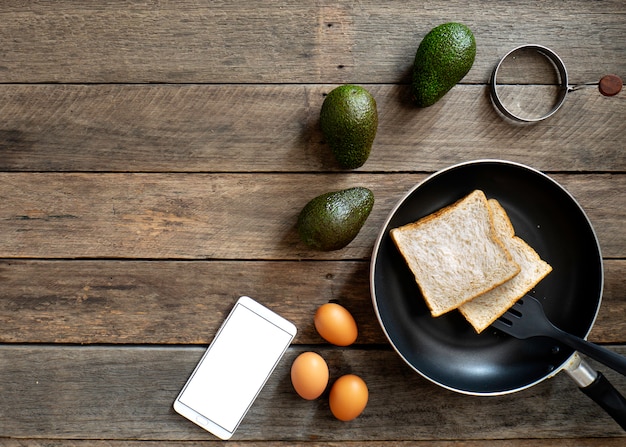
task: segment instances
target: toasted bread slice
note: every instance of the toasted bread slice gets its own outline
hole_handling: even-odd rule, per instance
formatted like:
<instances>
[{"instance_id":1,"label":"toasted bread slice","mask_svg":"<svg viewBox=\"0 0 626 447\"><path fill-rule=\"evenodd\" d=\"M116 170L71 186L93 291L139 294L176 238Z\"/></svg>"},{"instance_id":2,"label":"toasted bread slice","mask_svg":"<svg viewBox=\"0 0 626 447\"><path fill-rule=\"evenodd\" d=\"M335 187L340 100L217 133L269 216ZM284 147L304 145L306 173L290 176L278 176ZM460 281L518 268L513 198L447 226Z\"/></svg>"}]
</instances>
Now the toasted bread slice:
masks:
<instances>
[{"instance_id":1,"label":"toasted bread slice","mask_svg":"<svg viewBox=\"0 0 626 447\"><path fill-rule=\"evenodd\" d=\"M432 315L438 316L456 308L475 297L493 289L516 275L521 269L494 233L490 208L483 191L475 190L464 198L416 222L391 230L391 236L413 274Z\"/></svg>"},{"instance_id":2,"label":"toasted bread slice","mask_svg":"<svg viewBox=\"0 0 626 447\"><path fill-rule=\"evenodd\" d=\"M551 271L552 267L546 262L524 241L515 235L514 229L505 210L496 199L489 199L489 203L494 219L494 228L499 238L504 244L516 263L520 264L521 272L508 281L460 306L459 310L475 329L478 334L488 327L498 318L506 312L516 301L527 293Z\"/></svg>"}]
</instances>

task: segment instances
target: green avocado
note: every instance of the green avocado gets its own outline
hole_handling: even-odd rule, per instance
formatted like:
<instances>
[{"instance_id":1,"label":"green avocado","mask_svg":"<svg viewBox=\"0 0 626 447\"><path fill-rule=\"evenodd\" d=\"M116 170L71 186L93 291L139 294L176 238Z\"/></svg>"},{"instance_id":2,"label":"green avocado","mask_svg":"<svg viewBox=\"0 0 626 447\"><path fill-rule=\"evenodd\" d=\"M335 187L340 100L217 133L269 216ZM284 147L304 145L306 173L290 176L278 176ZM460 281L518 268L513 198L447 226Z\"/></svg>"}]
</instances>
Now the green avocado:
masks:
<instances>
[{"instance_id":1,"label":"green avocado","mask_svg":"<svg viewBox=\"0 0 626 447\"><path fill-rule=\"evenodd\" d=\"M299 214L297 225L300 238L304 243L313 248L325 251L338 250L349 244L357 235L371 212L374 202L374 195L370 189L363 187L355 187L347 189L326 193L316 197L307 203Z\"/></svg>"},{"instance_id":2,"label":"green avocado","mask_svg":"<svg viewBox=\"0 0 626 447\"><path fill-rule=\"evenodd\" d=\"M469 72L473 64L476 53L476 42L473 34L468 27L460 23L450 22L435 27L424 37L417 50L414 63L411 89L413 98L418 107L429 107L440 99Z\"/></svg>"},{"instance_id":3,"label":"green avocado","mask_svg":"<svg viewBox=\"0 0 626 447\"><path fill-rule=\"evenodd\" d=\"M342 168L355 169L363 165L369 157L378 126L378 118L376 101L367 90L359 86L347 84L334 88L325 98L321 108L320 119L321 130L337 161Z\"/></svg>"}]
</instances>

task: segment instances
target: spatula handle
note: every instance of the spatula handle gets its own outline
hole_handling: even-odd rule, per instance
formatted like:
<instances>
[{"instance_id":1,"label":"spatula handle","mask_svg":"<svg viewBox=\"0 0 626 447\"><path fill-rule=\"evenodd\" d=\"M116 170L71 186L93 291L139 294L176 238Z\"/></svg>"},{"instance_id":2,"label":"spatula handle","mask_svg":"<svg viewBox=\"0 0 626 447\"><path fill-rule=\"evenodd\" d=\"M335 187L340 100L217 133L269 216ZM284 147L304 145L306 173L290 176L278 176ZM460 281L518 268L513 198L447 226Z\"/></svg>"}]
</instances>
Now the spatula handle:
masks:
<instances>
[{"instance_id":1,"label":"spatula handle","mask_svg":"<svg viewBox=\"0 0 626 447\"><path fill-rule=\"evenodd\" d=\"M581 338L560 330L561 329L553 328L557 330L551 336L582 353L607 366L619 373L626 376L626 357L623 356L603 347L587 341Z\"/></svg>"}]
</instances>

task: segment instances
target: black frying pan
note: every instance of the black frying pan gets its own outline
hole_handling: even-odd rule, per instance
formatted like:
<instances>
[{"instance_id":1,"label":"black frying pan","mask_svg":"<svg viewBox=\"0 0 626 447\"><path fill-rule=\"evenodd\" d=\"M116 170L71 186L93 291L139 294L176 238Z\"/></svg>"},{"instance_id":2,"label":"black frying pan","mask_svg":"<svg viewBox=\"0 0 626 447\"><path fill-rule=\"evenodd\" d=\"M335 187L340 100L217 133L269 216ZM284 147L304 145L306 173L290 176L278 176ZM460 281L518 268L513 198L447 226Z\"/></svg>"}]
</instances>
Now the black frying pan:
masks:
<instances>
[{"instance_id":1,"label":"black frying pan","mask_svg":"<svg viewBox=\"0 0 626 447\"><path fill-rule=\"evenodd\" d=\"M543 299L546 315L559 328L586 339L595 320L601 301L603 285L602 257L595 233L583 210L569 193L552 179L536 170L520 164L495 160L483 160L456 165L434 174L412 189L394 208L380 232L373 252L371 270L371 289L374 308L383 329L392 345L404 360L421 375L443 387L462 393L477 395L496 395L518 391L536 384L560 371L574 354L574 350L542 336L521 341L488 328L478 336L457 310L435 319L431 316L413 276L389 235L390 229L415 221L463 197L476 189L482 189L489 198L496 198L506 210L517 234L536 250L541 257L552 265L553 271L537 285L531 293Z\"/></svg>"}]
</instances>

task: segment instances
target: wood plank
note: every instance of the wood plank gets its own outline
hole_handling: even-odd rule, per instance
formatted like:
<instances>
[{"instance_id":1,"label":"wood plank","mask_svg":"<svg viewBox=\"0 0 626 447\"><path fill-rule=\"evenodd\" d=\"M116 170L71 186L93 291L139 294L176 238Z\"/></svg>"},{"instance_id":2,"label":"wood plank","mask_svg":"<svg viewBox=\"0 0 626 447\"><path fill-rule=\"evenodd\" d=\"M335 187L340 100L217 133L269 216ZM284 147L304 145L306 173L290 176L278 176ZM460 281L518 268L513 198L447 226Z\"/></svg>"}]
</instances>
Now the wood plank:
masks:
<instances>
[{"instance_id":1,"label":"wood plank","mask_svg":"<svg viewBox=\"0 0 626 447\"><path fill-rule=\"evenodd\" d=\"M360 331L359 343L384 343L385 339L376 321L369 294L368 263L364 262L158 262L85 261L71 262L8 261L0 264L0 269L7 293L0 298L0 341L16 343L32 342L101 343L181 343L208 344L239 295L252 296L295 323L299 331L295 343L318 344L323 342L313 327L313 316L318 306L334 299L350 309L358 323Z\"/></svg>"},{"instance_id":2,"label":"wood plank","mask_svg":"<svg viewBox=\"0 0 626 447\"><path fill-rule=\"evenodd\" d=\"M368 385L370 398L367 408L360 417L349 423L338 422L330 415L326 395L316 401L304 401L293 392L288 376L290 364L301 349L291 348L249 412L235 436L235 440L305 441L412 440L466 440L526 438L586 438L625 437L625 433L589 399L576 390L571 380L562 374L524 391L499 397L475 397L448 392L423 379L410 369L391 351L344 349L319 349L328 362L333 379L349 371L362 376ZM212 440L211 435L175 414L170 405L204 350L198 348L183 348L8 346L0 347L0 388L3 398L0 404L0 423L6 437L65 439ZM618 389L626 389L626 378L610 372L605 373ZM618 351L625 353L623 345Z\"/></svg>"},{"instance_id":3,"label":"wood plank","mask_svg":"<svg viewBox=\"0 0 626 447\"><path fill-rule=\"evenodd\" d=\"M324 96L334 85L0 85L0 153L0 170L15 171L265 172L340 171L321 134L318 119ZM512 125L501 118L491 105L486 85L458 85L438 103L428 109L418 109L407 103L408 87L401 85L365 85L378 101L379 127L370 158L359 171L434 171L455 163L479 158L503 158L527 164L546 171L626 171L623 143L626 133L626 94L608 98L601 95L595 85L570 93L562 109L548 120L531 126ZM528 87L529 100L544 94L542 90Z\"/></svg>"},{"instance_id":4,"label":"wood plank","mask_svg":"<svg viewBox=\"0 0 626 447\"><path fill-rule=\"evenodd\" d=\"M294 343L317 346L325 343L313 328L313 316L317 307L331 300L341 303L355 316L359 329L358 345L386 345L387 341L374 314L369 291L369 264L365 262L327 262L309 261L287 262L215 261L210 262L138 261L0 261L0 274L4 290L0 300L0 343L151 344L208 344L239 295L252 296L295 323L299 331ZM608 260L605 264L605 287L602 305L590 337L596 343L626 344L626 260Z\"/></svg>"},{"instance_id":5,"label":"wood plank","mask_svg":"<svg viewBox=\"0 0 626 447\"><path fill-rule=\"evenodd\" d=\"M433 440L421 441L417 440L405 441L342 441L338 442L298 441L229 441L228 445L234 447L330 447L623 447L624 440L620 438L583 438L549 439L518 439L466 441L443 441ZM121 441L99 440L76 440L36 439L29 438L25 439L0 439L0 444L4 447L109 447L151 447L155 446L155 441L148 441L126 440ZM202 447L224 445L222 441L201 440L203 441L158 441L158 446L169 447Z\"/></svg>"},{"instance_id":6,"label":"wood plank","mask_svg":"<svg viewBox=\"0 0 626 447\"><path fill-rule=\"evenodd\" d=\"M626 265L624 260L616 261L608 260L604 262L604 270L605 276L603 298L596 322L589 336L589 339L596 342L608 342L612 338L611 334L612 330L618 333L626 329L626 325L618 322L620 320L624 320L623 316L626 315L626 295L623 288L626 287L626 277L622 270Z\"/></svg>"},{"instance_id":7,"label":"wood plank","mask_svg":"<svg viewBox=\"0 0 626 447\"><path fill-rule=\"evenodd\" d=\"M13 2L2 8L0 38L3 43L0 82L145 82L188 83L329 82L392 83L406 78L421 38L434 26L449 20L463 21L471 27L477 39L478 52L475 64L464 83L484 83L500 57L519 44L538 43L551 47L560 54L568 66L573 83L595 82L607 72L626 73L624 22L625 7L621 0L594 2L571 0L566 4L526 0L499 6L485 0L468 3L464 1L392 2L361 1L357 3L325 0L308 4L284 0L270 3L259 0L244 2L211 2L205 5L187 0L160 2L156 7L150 2L134 2L131 8L125 1L112 1L102 5L86 1L62 1L51 3Z\"/></svg>"},{"instance_id":8,"label":"wood plank","mask_svg":"<svg viewBox=\"0 0 626 447\"><path fill-rule=\"evenodd\" d=\"M4 236L0 241L0 258L93 258L228 259L368 259L379 231L395 203L415 184L425 177L419 174L284 174L251 175L243 174L81 174L43 174L1 173L0 178L0 219ZM369 186L377 199L373 211L356 239L345 248L334 252L320 252L309 249L300 242L295 227L298 213L308 201L319 194L357 185ZM626 257L626 244L623 222L626 216L626 175L559 175L552 177L562 184L576 197L594 225L605 257Z\"/></svg>"}]
</instances>

